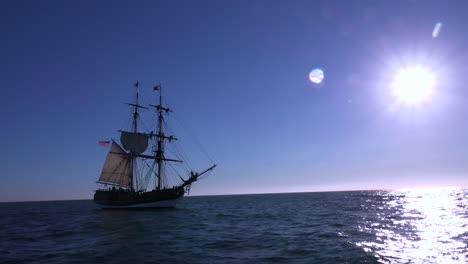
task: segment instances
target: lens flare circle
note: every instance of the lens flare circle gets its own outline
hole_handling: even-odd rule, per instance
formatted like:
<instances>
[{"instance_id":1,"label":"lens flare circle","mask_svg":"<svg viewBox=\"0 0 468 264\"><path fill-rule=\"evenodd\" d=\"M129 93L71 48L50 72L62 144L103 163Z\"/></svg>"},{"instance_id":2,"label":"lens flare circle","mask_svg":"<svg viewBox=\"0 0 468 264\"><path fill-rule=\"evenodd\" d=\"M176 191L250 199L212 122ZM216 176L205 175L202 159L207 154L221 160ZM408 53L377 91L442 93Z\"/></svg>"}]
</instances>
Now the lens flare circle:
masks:
<instances>
[{"instance_id":1,"label":"lens flare circle","mask_svg":"<svg viewBox=\"0 0 468 264\"><path fill-rule=\"evenodd\" d=\"M439 35L442 29L443 24L439 22L437 23L436 24L433 30L432 35L433 38L437 38Z\"/></svg>"},{"instance_id":2,"label":"lens flare circle","mask_svg":"<svg viewBox=\"0 0 468 264\"><path fill-rule=\"evenodd\" d=\"M418 105L429 100L433 96L434 92L434 87L435 81L434 76L431 71L423 67L419 66L411 66L413 67L402 68L395 76L393 82L391 86L392 94L399 102L409 105Z\"/></svg>"},{"instance_id":3,"label":"lens flare circle","mask_svg":"<svg viewBox=\"0 0 468 264\"><path fill-rule=\"evenodd\" d=\"M316 84L320 84L323 81L324 77L324 71L318 68L313 70L309 73L309 79L312 83Z\"/></svg>"}]
</instances>

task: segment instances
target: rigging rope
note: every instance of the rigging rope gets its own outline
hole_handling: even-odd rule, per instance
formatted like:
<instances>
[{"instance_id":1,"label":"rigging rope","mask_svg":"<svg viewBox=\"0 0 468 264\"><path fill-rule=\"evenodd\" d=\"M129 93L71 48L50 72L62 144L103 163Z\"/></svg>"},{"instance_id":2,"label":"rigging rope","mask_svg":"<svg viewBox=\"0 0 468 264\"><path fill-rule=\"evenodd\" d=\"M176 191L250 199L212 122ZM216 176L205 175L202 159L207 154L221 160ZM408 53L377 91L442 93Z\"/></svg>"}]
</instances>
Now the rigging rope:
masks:
<instances>
[{"instance_id":1,"label":"rigging rope","mask_svg":"<svg viewBox=\"0 0 468 264\"><path fill-rule=\"evenodd\" d=\"M193 138L195 142L201 150L203 155L213 164L217 164L216 163L212 157L211 157L198 139L195 135L188 127L189 126L185 126L183 120L171 116L179 125L183 129ZM170 109L169 105L170 106L169 99L168 101L166 97L166 104ZM170 129L172 134L173 133L172 130L171 130L169 126L169 131Z\"/></svg>"},{"instance_id":2,"label":"rigging rope","mask_svg":"<svg viewBox=\"0 0 468 264\"><path fill-rule=\"evenodd\" d=\"M203 153L206 157L207 158L214 164L216 164L215 163L212 157L211 157L203 146L195 135L188 127L183 124L182 120L175 117L174 118L174 119L195 141L198 145Z\"/></svg>"},{"instance_id":3,"label":"rigging rope","mask_svg":"<svg viewBox=\"0 0 468 264\"><path fill-rule=\"evenodd\" d=\"M182 160L190 167L188 168L189 170L194 166L192 166L190 161L186 156L182 148L178 142L176 141L170 146L173 146L173 149L169 147L168 150L174 152L170 152L174 155L181 160ZM163 124L164 122L166 128L168 129L170 133L174 135L175 134L166 121L163 121Z\"/></svg>"}]
</instances>

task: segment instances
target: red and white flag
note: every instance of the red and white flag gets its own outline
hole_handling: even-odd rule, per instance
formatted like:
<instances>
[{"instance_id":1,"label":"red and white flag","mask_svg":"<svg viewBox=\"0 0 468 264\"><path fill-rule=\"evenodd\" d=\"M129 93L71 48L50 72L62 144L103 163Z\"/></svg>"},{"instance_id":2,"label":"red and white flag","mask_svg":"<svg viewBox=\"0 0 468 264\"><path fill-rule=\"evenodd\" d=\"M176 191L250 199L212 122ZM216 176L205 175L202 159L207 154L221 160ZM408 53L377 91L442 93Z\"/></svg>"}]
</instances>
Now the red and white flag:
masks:
<instances>
[{"instance_id":1,"label":"red and white flag","mask_svg":"<svg viewBox=\"0 0 468 264\"><path fill-rule=\"evenodd\" d=\"M110 145L110 141L99 141L98 143L100 146L107 147Z\"/></svg>"}]
</instances>

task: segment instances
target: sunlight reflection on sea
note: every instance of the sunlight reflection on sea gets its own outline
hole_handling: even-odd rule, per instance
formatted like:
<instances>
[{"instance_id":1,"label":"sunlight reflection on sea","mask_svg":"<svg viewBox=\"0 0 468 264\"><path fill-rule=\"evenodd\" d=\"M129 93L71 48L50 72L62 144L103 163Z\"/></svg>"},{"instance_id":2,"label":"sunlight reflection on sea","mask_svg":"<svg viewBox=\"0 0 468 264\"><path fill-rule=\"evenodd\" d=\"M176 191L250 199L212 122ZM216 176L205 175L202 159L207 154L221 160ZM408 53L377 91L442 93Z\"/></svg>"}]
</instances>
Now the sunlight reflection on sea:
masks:
<instances>
[{"instance_id":1,"label":"sunlight reflection on sea","mask_svg":"<svg viewBox=\"0 0 468 264\"><path fill-rule=\"evenodd\" d=\"M380 193L381 199L369 199L363 206L368 214L363 217L363 221L358 230L375 236L375 240L355 243L365 251L375 255L381 263L468 263L466 239L468 232L465 209L467 205L466 199L468 195L467 190L444 188L438 189L424 189L404 190L396 192Z\"/></svg>"},{"instance_id":2,"label":"sunlight reflection on sea","mask_svg":"<svg viewBox=\"0 0 468 264\"><path fill-rule=\"evenodd\" d=\"M468 201L468 190L456 189L427 189L423 190L385 191L360 191L243 195L205 196L185 197L175 210L98 210L92 200L11 203L0 203L0 263L199 263L308 263L467 263L468 225L466 209Z\"/></svg>"}]
</instances>

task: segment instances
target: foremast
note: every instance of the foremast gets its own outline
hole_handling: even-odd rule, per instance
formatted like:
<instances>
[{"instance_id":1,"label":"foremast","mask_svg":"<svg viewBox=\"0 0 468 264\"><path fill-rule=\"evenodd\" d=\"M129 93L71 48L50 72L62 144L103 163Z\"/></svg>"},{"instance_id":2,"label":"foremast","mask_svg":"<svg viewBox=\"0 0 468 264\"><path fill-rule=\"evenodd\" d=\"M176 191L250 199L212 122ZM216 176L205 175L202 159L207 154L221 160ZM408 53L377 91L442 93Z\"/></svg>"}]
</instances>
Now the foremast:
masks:
<instances>
[{"instance_id":1,"label":"foremast","mask_svg":"<svg viewBox=\"0 0 468 264\"><path fill-rule=\"evenodd\" d=\"M163 106L162 95L162 89L161 85L157 85L153 87L153 91L159 91L159 105L150 105L155 107L158 113L157 130L158 130L156 134L157 140L157 148L155 152L155 156L157 165L157 184L156 189L161 190L163 186L162 180L164 175L164 162L168 161L173 162L182 162L181 160L169 159L165 158L164 152L165 148L165 141L171 142L178 139L173 135L167 136L165 135L163 126L164 122L164 114L168 113L173 111L169 108Z\"/></svg>"},{"instance_id":2,"label":"foremast","mask_svg":"<svg viewBox=\"0 0 468 264\"><path fill-rule=\"evenodd\" d=\"M184 162L181 160L171 159L165 158L165 142L170 142L174 140L179 140L173 135L167 136L164 132L164 115L173 111L169 107L164 107L162 97L162 89L161 85L157 85L153 87L153 91L159 91L159 105L149 105L156 108L158 114L157 127L157 131L156 135L157 139L157 148L155 151L155 157L158 168L157 169L157 183L156 190L160 190L163 188L163 184L162 180L164 176L164 162ZM198 180L201 176L215 168L216 163L209 168L200 173L190 171L190 177L186 180L181 177L182 183L179 187L184 188L188 192L190 187L192 183Z\"/></svg>"}]
</instances>

